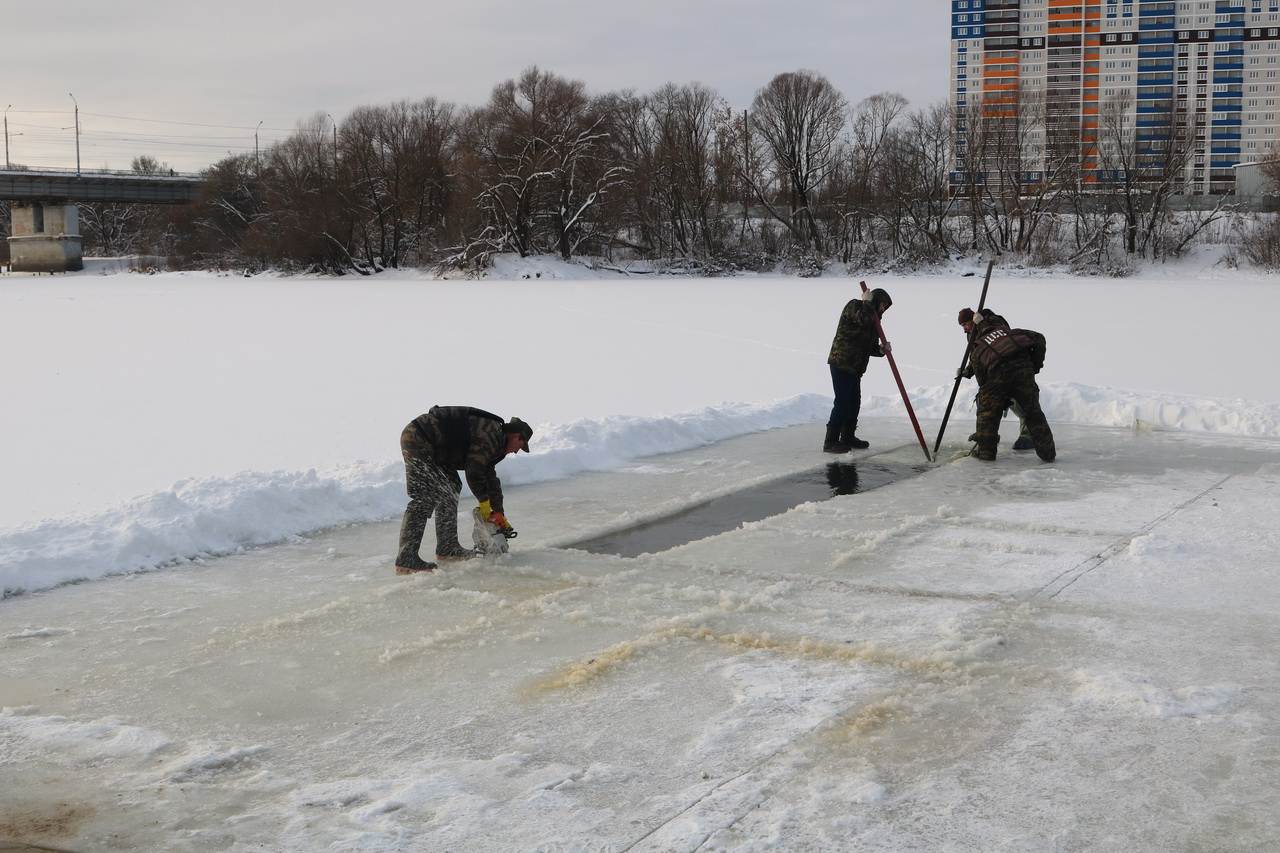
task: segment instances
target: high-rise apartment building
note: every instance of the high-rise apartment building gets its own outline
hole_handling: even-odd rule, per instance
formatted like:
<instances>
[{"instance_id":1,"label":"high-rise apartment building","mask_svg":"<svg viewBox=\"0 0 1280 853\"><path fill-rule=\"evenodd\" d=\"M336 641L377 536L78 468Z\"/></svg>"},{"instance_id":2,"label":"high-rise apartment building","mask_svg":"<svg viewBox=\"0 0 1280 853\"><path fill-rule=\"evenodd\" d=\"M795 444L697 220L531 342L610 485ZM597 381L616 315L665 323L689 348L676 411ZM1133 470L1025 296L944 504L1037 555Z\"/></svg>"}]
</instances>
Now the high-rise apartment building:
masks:
<instances>
[{"instance_id":1,"label":"high-rise apartment building","mask_svg":"<svg viewBox=\"0 0 1280 853\"><path fill-rule=\"evenodd\" d=\"M1124 158L1114 150L1124 128L1140 163L1166 154L1176 139L1185 192L1199 194L1231 192L1235 165L1271 157L1280 138L1280 0L951 0L951 101L957 116L956 174L984 168L965 148L972 136L964 131L976 118L1038 112L1039 118L1019 130L1025 180L1034 182L1053 169L1054 152L1069 147L1076 156L1082 182L1104 185Z\"/></svg>"}]
</instances>

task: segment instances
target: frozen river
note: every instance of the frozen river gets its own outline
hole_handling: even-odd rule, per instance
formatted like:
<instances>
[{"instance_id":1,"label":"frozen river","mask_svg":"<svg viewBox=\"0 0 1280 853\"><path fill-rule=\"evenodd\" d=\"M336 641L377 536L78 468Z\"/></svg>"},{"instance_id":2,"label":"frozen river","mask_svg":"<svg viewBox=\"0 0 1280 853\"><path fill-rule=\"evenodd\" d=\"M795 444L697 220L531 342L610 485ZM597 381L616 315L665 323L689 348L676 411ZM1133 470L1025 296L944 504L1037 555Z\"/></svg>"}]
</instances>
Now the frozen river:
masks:
<instances>
[{"instance_id":1,"label":"frozen river","mask_svg":"<svg viewBox=\"0 0 1280 853\"><path fill-rule=\"evenodd\" d=\"M1046 850L1256 850L1280 848L1280 532L1280 442L1058 426L1058 464L1006 452L995 466L965 459L918 472L921 454L895 421L871 421L860 466L910 472L876 488L805 503L732 530L633 559L564 548L698 508L732 505L736 495L823 465L817 426L763 432L612 471L512 489L506 504L521 535L511 556L405 579L391 572L397 524L358 525L203 563L57 588L0 602L0 838L74 850Z\"/></svg>"}]
</instances>

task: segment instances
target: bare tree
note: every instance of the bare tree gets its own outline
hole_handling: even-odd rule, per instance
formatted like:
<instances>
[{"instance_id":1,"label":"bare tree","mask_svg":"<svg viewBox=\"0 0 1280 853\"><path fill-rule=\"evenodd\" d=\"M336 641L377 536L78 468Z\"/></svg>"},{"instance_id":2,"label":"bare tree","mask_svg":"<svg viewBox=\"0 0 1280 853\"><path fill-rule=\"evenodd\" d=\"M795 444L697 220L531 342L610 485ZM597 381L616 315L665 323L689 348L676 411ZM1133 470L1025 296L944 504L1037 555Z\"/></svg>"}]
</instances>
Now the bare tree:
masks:
<instances>
[{"instance_id":1,"label":"bare tree","mask_svg":"<svg viewBox=\"0 0 1280 853\"><path fill-rule=\"evenodd\" d=\"M752 111L753 128L767 144L775 171L774 179L789 209L786 216L779 212L759 184L755 186L756 195L774 217L785 226L803 244L811 244L820 255L824 250L815 210L818 190L837 163L837 142L846 122L847 102L827 79L813 72L803 70L778 75L754 96Z\"/></svg>"},{"instance_id":2,"label":"bare tree","mask_svg":"<svg viewBox=\"0 0 1280 853\"><path fill-rule=\"evenodd\" d=\"M1144 126L1138 127L1132 96L1125 95L1111 98L1102 105L1100 116L1099 160L1102 171L1101 189L1106 190L1108 200L1117 205L1124 222L1124 247L1129 254L1158 256L1161 250L1159 234L1173 196L1186 193L1188 182L1187 167L1191 160L1195 130L1189 116L1170 99L1148 102L1157 112L1144 113ZM1203 113L1199 121L1203 127Z\"/></svg>"},{"instance_id":3,"label":"bare tree","mask_svg":"<svg viewBox=\"0 0 1280 853\"><path fill-rule=\"evenodd\" d=\"M953 161L953 116L947 104L937 104L911 114L890 135L883 172L881 192L888 202L876 215L882 220L899 255L937 258L950 250L951 240L947 225L954 211L957 200L950 187L950 168Z\"/></svg>"},{"instance_id":4,"label":"bare tree","mask_svg":"<svg viewBox=\"0 0 1280 853\"><path fill-rule=\"evenodd\" d=\"M842 225L846 243L845 260L848 261L848 245L865 240L864 225L873 214L878 200L874 194L877 173L881 170L891 139L891 131L908 107L907 99L898 93L885 92L873 95L861 101L853 111L849 146L846 150L848 170Z\"/></svg>"},{"instance_id":5,"label":"bare tree","mask_svg":"<svg viewBox=\"0 0 1280 853\"><path fill-rule=\"evenodd\" d=\"M487 220L464 254L512 249L523 255L552 248L567 259L588 234L596 233L589 220L593 209L626 175L626 166L609 162L609 117L602 111L611 101L590 99L583 84L531 67L517 79L507 81L494 88L487 107L476 112L468 123L468 143L475 148L479 190L476 199Z\"/></svg>"},{"instance_id":6,"label":"bare tree","mask_svg":"<svg viewBox=\"0 0 1280 853\"><path fill-rule=\"evenodd\" d=\"M87 203L79 206L86 249L95 254L115 256L152 251L154 240L153 227L163 218L155 207L134 203ZM148 155L140 155L132 160L131 169L135 174L146 175L168 174L169 166Z\"/></svg>"},{"instance_id":7,"label":"bare tree","mask_svg":"<svg viewBox=\"0 0 1280 853\"><path fill-rule=\"evenodd\" d=\"M658 186L674 243L682 255L687 256L698 251L704 256L713 255L711 215L716 193L715 168L717 154L716 135L717 126L726 107L715 92L699 84L680 86L670 84L661 88L648 99L657 135Z\"/></svg>"}]
</instances>

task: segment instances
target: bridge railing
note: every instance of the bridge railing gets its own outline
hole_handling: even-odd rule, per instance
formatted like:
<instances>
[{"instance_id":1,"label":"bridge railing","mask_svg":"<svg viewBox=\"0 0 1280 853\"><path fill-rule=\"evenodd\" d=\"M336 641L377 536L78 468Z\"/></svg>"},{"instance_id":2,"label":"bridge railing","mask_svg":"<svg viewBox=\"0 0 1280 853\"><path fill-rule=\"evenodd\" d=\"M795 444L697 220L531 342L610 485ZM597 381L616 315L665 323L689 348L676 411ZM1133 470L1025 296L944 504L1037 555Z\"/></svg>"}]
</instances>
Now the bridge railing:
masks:
<instances>
[{"instance_id":1,"label":"bridge railing","mask_svg":"<svg viewBox=\"0 0 1280 853\"><path fill-rule=\"evenodd\" d=\"M40 167L36 168L8 169L0 168L0 175L9 176L40 176L81 178L110 177L124 177L144 180L148 179L165 180L185 179L202 181L204 176L200 173L170 170L154 173L144 173L131 170L81 170L78 174L76 169L50 168Z\"/></svg>"}]
</instances>

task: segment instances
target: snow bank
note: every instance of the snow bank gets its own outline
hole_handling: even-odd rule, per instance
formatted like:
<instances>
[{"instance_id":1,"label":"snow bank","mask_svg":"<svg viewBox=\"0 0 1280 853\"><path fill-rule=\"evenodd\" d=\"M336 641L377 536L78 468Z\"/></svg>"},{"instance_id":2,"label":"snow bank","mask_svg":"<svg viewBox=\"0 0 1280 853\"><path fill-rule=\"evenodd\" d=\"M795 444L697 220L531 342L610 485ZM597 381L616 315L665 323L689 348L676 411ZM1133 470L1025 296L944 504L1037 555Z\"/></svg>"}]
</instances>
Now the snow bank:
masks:
<instances>
[{"instance_id":1,"label":"snow bank","mask_svg":"<svg viewBox=\"0 0 1280 853\"><path fill-rule=\"evenodd\" d=\"M401 513L405 500L402 462L361 462L322 472L244 472L228 478L187 479L166 490L141 497L99 513L49 520L0 531L0 587L5 595L44 589L64 583L166 566L205 556L221 555L333 526L386 519ZM810 393L769 405L728 404L670 417L616 417L538 428L534 444L537 452L506 460L500 470L504 483L517 485L567 477L583 471L614 468L641 457L684 450L747 433L817 421L829 413L830 399Z\"/></svg>"},{"instance_id":2,"label":"snow bank","mask_svg":"<svg viewBox=\"0 0 1280 853\"><path fill-rule=\"evenodd\" d=\"M232 477L190 479L99 513L58 518L0 531L0 586L5 596L118 573L147 570L273 543L327 527L389 519L404 510L403 464L397 461L355 463L321 471L242 472ZM504 483L516 485L566 478L585 471L614 469L639 458L689 449L744 434L793 425L826 421L831 398L807 393L769 405L726 404L668 417L616 417L580 420L536 430L535 453L506 460L500 470ZM1130 428L1137 426L1280 439L1280 404L1208 400L1059 383L1042 388L1042 403L1051 422ZM950 392L950 384L911 392L912 402L921 418L941 418ZM958 441L971 426L975 412L973 382L963 385L952 415L950 438ZM901 399L872 395L863 400L866 416L903 416Z\"/></svg>"},{"instance_id":3,"label":"snow bank","mask_svg":"<svg viewBox=\"0 0 1280 853\"><path fill-rule=\"evenodd\" d=\"M1055 422L1109 427L1169 429L1258 438L1280 438L1280 404L1241 400L1220 400L1091 386L1074 383L1048 383L1041 385L1041 404L1051 424ZM943 416L951 390L951 384L909 392L918 417L939 419ZM968 381L962 385L952 412L952 424L965 422L970 427L976 414L975 396L977 391L975 383ZM873 396L864 401L863 410L866 415L906 416L900 397Z\"/></svg>"}]
</instances>

